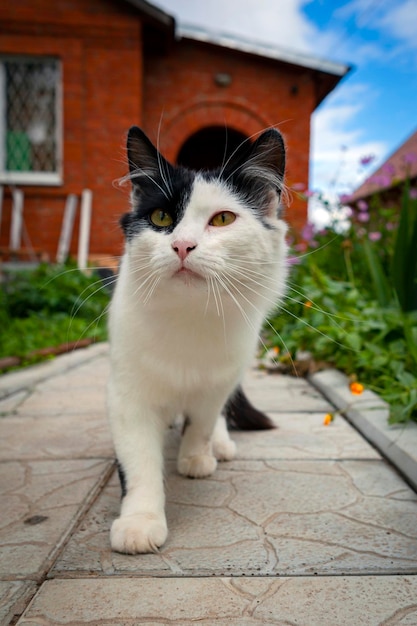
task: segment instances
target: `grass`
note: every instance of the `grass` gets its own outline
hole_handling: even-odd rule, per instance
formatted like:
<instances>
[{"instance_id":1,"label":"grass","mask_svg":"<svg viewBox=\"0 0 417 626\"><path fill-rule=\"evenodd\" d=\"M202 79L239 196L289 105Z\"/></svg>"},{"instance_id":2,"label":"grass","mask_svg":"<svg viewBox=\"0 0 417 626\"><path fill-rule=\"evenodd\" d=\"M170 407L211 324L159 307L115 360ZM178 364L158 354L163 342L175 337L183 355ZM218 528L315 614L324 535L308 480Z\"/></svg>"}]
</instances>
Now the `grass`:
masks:
<instances>
[{"instance_id":1,"label":"grass","mask_svg":"<svg viewBox=\"0 0 417 626\"><path fill-rule=\"evenodd\" d=\"M61 266L51 266L44 264L33 270L9 272L0 288L0 357L19 357L21 367L45 358L44 349L70 343L76 347L84 338L99 342L107 338L105 313L110 298L97 274L93 272L91 276L85 276L72 264Z\"/></svg>"}]
</instances>

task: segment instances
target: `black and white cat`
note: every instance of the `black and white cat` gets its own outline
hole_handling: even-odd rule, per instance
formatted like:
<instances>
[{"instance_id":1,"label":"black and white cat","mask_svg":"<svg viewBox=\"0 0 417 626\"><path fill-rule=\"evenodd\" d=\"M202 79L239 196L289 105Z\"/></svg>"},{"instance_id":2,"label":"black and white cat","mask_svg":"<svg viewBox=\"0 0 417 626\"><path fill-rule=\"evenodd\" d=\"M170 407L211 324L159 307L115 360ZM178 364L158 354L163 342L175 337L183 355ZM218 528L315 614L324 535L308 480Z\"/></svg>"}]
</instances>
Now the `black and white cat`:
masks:
<instances>
[{"instance_id":1,"label":"black and white cat","mask_svg":"<svg viewBox=\"0 0 417 626\"><path fill-rule=\"evenodd\" d=\"M237 448L229 436L224 414L238 425L240 410L244 427L270 427L269 419L250 405L239 386L242 376L254 357L261 325L266 315L284 294L287 271L285 234L287 227L280 217L280 203L285 165L285 147L280 133L274 129L267 130L253 143L245 142L222 167L215 171L196 172L169 164L138 127L129 130L127 145L132 190L132 211L122 217L121 223L126 239L126 248L110 310L111 376L109 386L109 415L123 491L120 517L114 521L111 530L112 550L127 553L144 553L154 551L167 539L163 477L163 444L165 430L179 414L184 418L183 435L178 458L178 472L185 476L200 478L213 474L218 460L232 460Z\"/></svg>"}]
</instances>

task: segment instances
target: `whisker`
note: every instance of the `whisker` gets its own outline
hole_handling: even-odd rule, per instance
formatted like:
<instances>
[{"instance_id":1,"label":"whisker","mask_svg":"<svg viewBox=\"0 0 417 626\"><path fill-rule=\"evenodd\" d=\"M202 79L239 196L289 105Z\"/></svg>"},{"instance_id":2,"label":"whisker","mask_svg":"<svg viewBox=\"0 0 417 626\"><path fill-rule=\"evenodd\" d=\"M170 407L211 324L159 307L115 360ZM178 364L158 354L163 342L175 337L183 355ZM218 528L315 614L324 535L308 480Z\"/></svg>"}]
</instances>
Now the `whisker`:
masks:
<instances>
[{"instance_id":1,"label":"whisker","mask_svg":"<svg viewBox=\"0 0 417 626\"><path fill-rule=\"evenodd\" d=\"M101 290L106 288L109 284L113 284L118 279L115 276L114 279L107 279L105 284L101 278L90 284L84 288L82 292L78 295L76 300L71 310L70 315L71 319L76 316L79 311L86 302L93 296L100 292ZM93 288L100 283L102 283L100 287L93 292L88 295L85 299L82 299L83 294ZM79 299L81 301L78 305Z\"/></svg>"},{"instance_id":2,"label":"whisker","mask_svg":"<svg viewBox=\"0 0 417 626\"><path fill-rule=\"evenodd\" d=\"M125 179L133 181L135 179L140 177L145 176L150 179L155 186L160 190L169 202L170 198L165 189L156 181L154 177L150 174L143 168L137 168L135 165L136 169L122 179L120 184L123 184L125 181Z\"/></svg>"},{"instance_id":3,"label":"whisker","mask_svg":"<svg viewBox=\"0 0 417 626\"><path fill-rule=\"evenodd\" d=\"M317 328L313 326L304 319L299 317L288 309L281 305L281 309L286 313L306 326L315 332L342 348L355 352L360 352L360 350L356 350L353 348L345 344L343 344L329 336ZM341 330L347 335L348 333L341 326Z\"/></svg>"},{"instance_id":4,"label":"whisker","mask_svg":"<svg viewBox=\"0 0 417 626\"><path fill-rule=\"evenodd\" d=\"M313 249L308 252L301 254L297 254L296 258L301 260L302 259L306 258L324 249L329 245L333 243L336 239L341 238L339 237L341 236L336 234L332 239L318 247Z\"/></svg>"},{"instance_id":5,"label":"whisker","mask_svg":"<svg viewBox=\"0 0 417 626\"><path fill-rule=\"evenodd\" d=\"M161 158L160 149L160 134L163 116L163 112L162 110L159 122L157 136L157 153L158 167L163 181L171 198L173 195L173 191L169 180L168 182L169 174L169 169L167 172L168 178L165 176L164 165L166 163L164 159Z\"/></svg>"},{"instance_id":6,"label":"whisker","mask_svg":"<svg viewBox=\"0 0 417 626\"><path fill-rule=\"evenodd\" d=\"M133 294L135 297L145 286L150 281L157 275L158 271L159 270L155 269L151 271L144 275L144 280L138 285L137 286Z\"/></svg>"},{"instance_id":7,"label":"whisker","mask_svg":"<svg viewBox=\"0 0 417 626\"><path fill-rule=\"evenodd\" d=\"M235 303L243 318L246 322L251 330L258 335L258 339L265 351L269 350L264 341L258 332L257 328L255 328L250 318L242 306L229 288L225 281L218 277L219 282ZM268 320L264 320L272 329L281 342L287 352L295 373L297 374L294 362L290 353L284 340L277 330L272 326ZM238 293L242 297L259 313L260 313L256 306L239 291L224 275L223 277Z\"/></svg>"},{"instance_id":8,"label":"whisker","mask_svg":"<svg viewBox=\"0 0 417 626\"><path fill-rule=\"evenodd\" d=\"M144 306L148 303L161 279L161 277L157 276L151 284L146 295L143 300Z\"/></svg>"},{"instance_id":9,"label":"whisker","mask_svg":"<svg viewBox=\"0 0 417 626\"><path fill-rule=\"evenodd\" d=\"M247 137L241 142L239 144L233 151L228 158L220 170L218 178L220 179L224 172L227 166L233 158L235 155L241 148L245 143L250 142L253 138L262 134L266 128L260 131L257 131L248 137ZM232 172L235 173L236 169Z\"/></svg>"},{"instance_id":10,"label":"whisker","mask_svg":"<svg viewBox=\"0 0 417 626\"><path fill-rule=\"evenodd\" d=\"M217 283L213 283L214 290L217 288L221 311L221 315L223 326L223 332L224 336L225 346L227 346L228 342L227 340L226 323L224 312L223 304L219 287ZM217 273L216 272L215 276L217 279L219 278Z\"/></svg>"},{"instance_id":11,"label":"whisker","mask_svg":"<svg viewBox=\"0 0 417 626\"><path fill-rule=\"evenodd\" d=\"M312 300L305 294L294 287L293 288L293 283L288 282L287 286L289 289L305 299L304 302L291 297L287 293L284 298L301 305L305 305L305 300L311 302L311 309L319 312L329 317L330 318L339 319L343 321L348 321L356 323L367 323L366 320L359 317L355 317L343 316L338 314L332 313L320 307L317 303ZM338 328L343 328L342 327L337 324Z\"/></svg>"},{"instance_id":12,"label":"whisker","mask_svg":"<svg viewBox=\"0 0 417 626\"><path fill-rule=\"evenodd\" d=\"M74 349L78 346L78 342L82 340L84 336L88 333L89 329L95 324L97 329L98 326L100 322L104 315L107 315L109 309L110 303L108 303L101 313L84 328L84 329L76 343Z\"/></svg>"}]
</instances>

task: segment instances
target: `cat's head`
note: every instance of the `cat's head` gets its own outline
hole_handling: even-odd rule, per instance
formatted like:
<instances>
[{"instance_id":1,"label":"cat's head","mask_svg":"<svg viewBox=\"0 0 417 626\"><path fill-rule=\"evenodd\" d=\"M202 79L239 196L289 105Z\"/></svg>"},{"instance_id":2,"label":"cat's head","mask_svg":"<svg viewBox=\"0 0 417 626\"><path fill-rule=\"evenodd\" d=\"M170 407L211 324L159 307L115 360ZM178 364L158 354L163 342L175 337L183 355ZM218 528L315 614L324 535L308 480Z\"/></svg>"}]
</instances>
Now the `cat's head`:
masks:
<instances>
[{"instance_id":1,"label":"cat's head","mask_svg":"<svg viewBox=\"0 0 417 626\"><path fill-rule=\"evenodd\" d=\"M121 218L121 223L127 243L127 253L136 269L138 277L146 285L157 279L165 285L207 286L212 280L223 291L259 288L261 282L267 291L271 289L269 281L276 278L280 271L285 279L285 224L281 219L281 196L284 188L285 148L281 134L276 129L269 129L261 134L254 143L245 141L223 165L216 170L196 172L180 166L173 166L163 157L139 128L133 126L128 133L127 150L132 188L132 210Z\"/></svg>"}]
</instances>

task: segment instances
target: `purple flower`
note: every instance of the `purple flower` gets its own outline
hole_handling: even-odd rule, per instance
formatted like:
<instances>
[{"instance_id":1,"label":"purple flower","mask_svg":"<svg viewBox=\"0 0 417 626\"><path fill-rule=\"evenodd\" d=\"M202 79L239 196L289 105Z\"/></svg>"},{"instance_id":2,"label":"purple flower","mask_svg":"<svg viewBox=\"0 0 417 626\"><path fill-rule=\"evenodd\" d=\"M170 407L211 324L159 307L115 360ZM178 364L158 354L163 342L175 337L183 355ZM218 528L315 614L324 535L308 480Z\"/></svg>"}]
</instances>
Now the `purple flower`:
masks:
<instances>
[{"instance_id":1,"label":"purple flower","mask_svg":"<svg viewBox=\"0 0 417 626\"><path fill-rule=\"evenodd\" d=\"M382 235L380 232L376 231L374 232L370 232L369 234L369 238L370 240L375 242L380 240L382 236Z\"/></svg>"},{"instance_id":2,"label":"purple flower","mask_svg":"<svg viewBox=\"0 0 417 626\"><path fill-rule=\"evenodd\" d=\"M303 239L308 242L311 242L314 238L315 233L313 224L309 222L307 222L302 230L301 234Z\"/></svg>"},{"instance_id":3,"label":"purple flower","mask_svg":"<svg viewBox=\"0 0 417 626\"><path fill-rule=\"evenodd\" d=\"M393 231L396 227L396 225L395 224L391 222L387 222L385 225L386 230L389 231Z\"/></svg>"},{"instance_id":4,"label":"purple flower","mask_svg":"<svg viewBox=\"0 0 417 626\"><path fill-rule=\"evenodd\" d=\"M409 198L412 199L417 199L417 188L411 188L409 192Z\"/></svg>"},{"instance_id":5,"label":"purple flower","mask_svg":"<svg viewBox=\"0 0 417 626\"><path fill-rule=\"evenodd\" d=\"M308 246L307 245L305 242L301 242L294 245L294 250L298 252L304 252L306 251Z\"/></svg>"},{"instance_id":6,"label":"purple flower","mask_svg":"<svg viewBox=\"0 0 417 626\"><path fill-rule=\"evenodd\" d=\"M357 203L357 208L361 211L368 211L368 204L367 202L363 200L359 200Z\"/></svg>"},{"instance_id":7,"label":"purple flower","mask_svg":"<svg viewBox=\"0 0 417 626\"><path fill-rule=\"evenodd\" d=\"M363 212L362 212L357 215L358 222L359 221L363 223L364 223L369 221L370 217L369 213Z\"/></svg>"},{"instance_id":8,"label":"purple flower","mask_svg":"<svg viewBox=\"0 0 417 626\"><path fill-rule=\"evenodd\" d=\"M341 204L345 204L349 202L350 196L349 194L343 194L339 196L339 201Z\"/></svg>"},{"instance_id":9,"label":"purple flower","mask_svg":"<svg viewBox=\"0 0 417 626\"><path fill-rule=\"evenodd\" d=\"M367 155L369 156L365 156L360 159L360 163L362 166L366 166L370 164L375 159L375 155Z\"/></svg>"},{"instance_id":10,"label":"purple flower","mask_svg":"<svg viewBox=\"0 0 417 626\"><path fill-rule=\"evenodd\" d=\"M392 181L391 177L385 174L379 174L381 175L376 175L372 176L369 180L370 183L372 183L378 187L382 188L387 187L389 187Z\"/></svg>"},{"instance_id":11,"label":"purple flower","mask_svg":"<svg viewBox=\"0 0 417 626\"><path fill-rule=\"evenodd\" d=\"M405 154L403 158L405 163L409 164L417 162L417 155L415 152L412 152Z\"/></svg>"}]
</instances>

